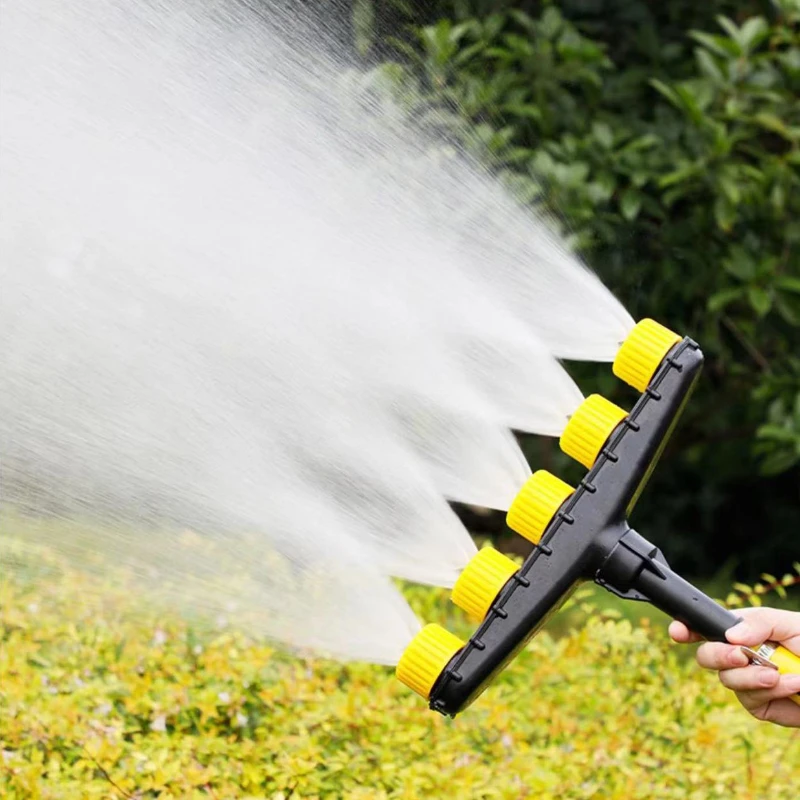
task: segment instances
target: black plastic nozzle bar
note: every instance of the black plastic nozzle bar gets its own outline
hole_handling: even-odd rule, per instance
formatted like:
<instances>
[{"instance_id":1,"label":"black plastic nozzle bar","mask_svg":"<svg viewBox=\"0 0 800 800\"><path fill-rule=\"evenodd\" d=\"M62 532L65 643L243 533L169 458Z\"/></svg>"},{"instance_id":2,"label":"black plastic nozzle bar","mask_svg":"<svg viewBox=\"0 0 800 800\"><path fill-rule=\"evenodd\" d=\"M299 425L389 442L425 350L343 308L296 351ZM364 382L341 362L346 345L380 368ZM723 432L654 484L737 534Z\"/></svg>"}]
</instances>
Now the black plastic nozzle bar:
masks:
<instances>
[{"instance_id":1,"label":"black plastic nozzle bar","mask_svg":"<svg viewBox=\"0 0 800 800\"><path fill-rule=\"evenodd\" d=\"M588 474L547 527L541 541L525 561L519 572L508 581L475 633L444 669L430 695L430 708L453 716L470 704L495 676L563 603L581 581L593 580L619 595L635 600L648 600L709 638L724 639L724 631L739 620L671 571L658 550L628 526L627 519L647 481L683 409L702 368L703 357L698 345L688 338L673 347L626 419L616 427Z\"/></svg>"}]
</instances>

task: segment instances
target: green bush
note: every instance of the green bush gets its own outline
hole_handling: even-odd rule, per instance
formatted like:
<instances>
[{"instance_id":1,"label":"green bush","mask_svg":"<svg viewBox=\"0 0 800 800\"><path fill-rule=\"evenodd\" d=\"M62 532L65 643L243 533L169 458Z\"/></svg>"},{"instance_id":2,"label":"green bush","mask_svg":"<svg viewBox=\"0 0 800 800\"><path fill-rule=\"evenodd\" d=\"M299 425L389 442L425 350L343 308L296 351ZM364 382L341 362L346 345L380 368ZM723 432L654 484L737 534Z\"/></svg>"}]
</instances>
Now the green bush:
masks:
<instances>
[{"instance_id":1,"label":"green bush","mask_svg":"<svg viewBox=\"0 0 800 800\"><path fill-rule=\"evenodd\" d=\"M636 317L652 316L700 341L708 360L706 373L650 492L645 496L636 521L654 538L669 542L677 564L707 575L731 557L747 564L741 572L752 574L793 557L800 512L800 168L800 4L795 0L748 4L671 2L652 4L631 0L598 4L453 0L434 4L425 13L393 2L392 34L372 16L374 70L417 119L460 142L494 169L524 203L561 214L566 232ZM609 375L575 364L576 377L625 404L632 400ZM549 462L566 469L558 454L540 452L549 445L528 443L534 463ZM752 532L756 524L764 534L754 546ZM370 41L362 24L361 41Z\"/></svg>"},{"instance_id":2,"label":"green bush","mask_svg":"<svg viewBox=\"0 0 800 800\"><path fill-rule=\"evenodd\" d=\"M232 630L199 630L172 616L141 608L125 585L100 584L51 560L50 577L31 583L6 574L0 590L0 794L10 800L110 798L412 798L601 798L605 800L763 798L766 786L772 800L795 797L800 741L791 731L754 722L712 676L697 669L682 648L669 647L662 625L635 624L580 601L566 615L573 623L558 638L543 632L471 709L453 721L437 716L395 680L389 669L290 657ZM465 635L470 629L438 591L410 589L411 602L425 619L448 617L447 625Z\"/></svg>"}]
</instances>

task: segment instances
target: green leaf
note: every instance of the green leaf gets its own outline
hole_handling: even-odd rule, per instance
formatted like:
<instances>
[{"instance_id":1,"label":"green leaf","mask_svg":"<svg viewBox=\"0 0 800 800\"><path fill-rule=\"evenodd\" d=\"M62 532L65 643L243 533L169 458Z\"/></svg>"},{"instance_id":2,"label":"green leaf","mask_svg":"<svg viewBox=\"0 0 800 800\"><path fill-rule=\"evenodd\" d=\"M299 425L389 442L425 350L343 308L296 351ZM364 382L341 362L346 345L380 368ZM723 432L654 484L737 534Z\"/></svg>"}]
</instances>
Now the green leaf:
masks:
<instances>
[{"instance_id":1,"label":"green leaf","mask_svg":"<svg viewBox=\"0 0 800 800\"><path fill-rule=\"evenodd\" d=\"M595 139L600 145L606 149L611 149L614 142L614 135L612 129L608 124L601 122L595 122L592 126L592 133Z\"/></svg>"},{"instance_id":2,"label":"green leaf","mask_svg":"<svg viewBox=\"0 0 800 800\"><path fill-rule=\"evenodd\" d=\"M543 117L541 110L537 106L530 104L509 104L501 106L501 110L508 114L537 121L541 121Z\"/></svg>"},{"instance_id":3,"label":"green leaf","mask_svg":"<svg viewBox=\"0 0 800 800\"><path fill-rule=\"evenodd\" d=\"M588 164L581 162L577 162L567 165L562 165L562 173L565 185L577 188L583 185L586 181L590 172L590 168Z\"/></svg>"},{"instance_id":4,"label":"green leaf","mask_svg":"<svg viewBox=\"0 0 800 800\"><path fill-rule=\"evenodd\" d=\"M741 201L741 191L738 183L731 175L721 174L718 181L719 187L723 192L728 201L735 207Z\"/></svg>"},{"instance_id":5,"label":"green leaf","mask_svg":"<svg viewBox=\"0 0 800 800\"><path fill-rule=\"evenodd\" d=\"M783 120L773 113L765 112L759 112L753 119L758 125L777 134L790 141L795 141L797 137L786 125Z\"/></svg>"},{"instance_id":6,"label":"green leaf","mask_svg":"<svg viewBox=\"0 0 800 800\"><path fill-rule=\"evenodd\" d=\"M523 11L515 9L511 9L508 13L513 20L529 34L536 35L538 32L536 25L536 21Z\"/></svg>"},{"instance_id":7,"label":"green leaf","mask_svg":"<svg viewBox=\"0 0 800 800\"><path fill-rule=\"evenodd\" d=\"M559 10L554 6L548 5L542 14L539 24L539 33L546 39L552 40L561 31L564 21L563 17Z\"/></svg>"},{"instance_id":8,"label":"green leaf","mask_svg":"<svg viewBox=\"0 0 800 800\"><path fill-rule=\"evenodd\" d=\"M623 216L626 220L631 221L637 217L640 211L642 203L642 194L635 189L630 188L623 192L620 201L620 209Z\"/></svg>"},{"instance_id":9,"label":"green leaf","mask_svg":"<svg viewBox=\"0 0 800 800\"><path fill-rule=\"evenodd\" d=\"M674 92L677 99L677 107L684 111L691 120L699 125L703 120L703 109L707 102L706 98L708 93L703 94L700 90L700 85L691 85L684 83L674 87Z\"/></svg>"},{"instance_id":10,"label":"green leaf","mask_svg":"<svg viewBox=\"0 0 800 800\"><path fill-rule=\"evenodd\" d=\"M453 57L452 62L454 66L461 66L465 64L475 56L481 53L484 48L483 42L479 42L462 49Z\"/></svg>"},{"instance_id":11,"label":"green leaf","mask_svg":"<svg viewBox=\"0 0 800 800\"><path fill-rule=\"evenodd\" d=\"M772 306L772 297L770 293L762 288L758 287L749 287L747 291L748 302L759 317L765 316L769 311Z\"/></svg>"},{"instance_id":12,"label":"green leaf","mask_svg":"<svg viewBox=\"0 0 800 800\"><path fill-rule=\"evenodd\" d=\"M775 286L784 291L800 294L800 278L797 278L789 276L780 276L775 281Z\"/></svg>"},{"instance_id":13,"label":"green leaf","mask_svg":"<svg viewBox=\"0 0 800 800\"><path fill-rule=\"evenodd\" d=\"M696 48L695 54L700 70L708 77L717 83L723 83L725 79L724 75L711 54L706 49Z\"/></svg>"},{"instance_id":14,"label":"green leaf","mask_svg":"<svg viewBox=\"0 0 800 800\"><path fill-rule=\"evenodd\" d=\"M734 224L737 216L735 207L731 203L729 199L722 194L716 198L714 205L714 216L718 226L722 230L726 232L730 231Z\"/></svg>"},{"instance_id":15,"label":"green leaf","mask_svg":"<svg viewBox=\"0 0 800 800\"><path fill-rule=\"evenodd\" d=\"M708 299L707 308L710 312L715 313L721 310L744 295L745 290L741 286L720 291L714 294Z\"/></svg>"},{"instance_id":16,"label":"green leaf","mask_svg":"<svg viewBox=\"0 0 800 800\"><path fill-rule=\"evenodd\" d=\"M677 107L679 104L679 100L675 91L672 87L657 79L650 79L650 85L654 88L671 103Z\"/></svg>"},{"instance_id":17,"label":"green leaf","mask_svg":"<svg viewBox=\"0 0 800 800\"><path fill-rule=\"evenodd\" d=\"M675 184L681 183L699 174L704 170L704 166L700 163L691 163L682 166L674 171L668 173L659 179L659 188L667 188Z\"/></svg>"},{"instance_id":18,"label":"green leaf","mask_svg":"<svg viewBox=\"0 0 800 800\"><path fill-rule=\"evenodd\" d=\"M791 295L785 295L779 294L774 298L775 307L782 319L792 326L800 326L800 300Z\"/></svg>"},{"instance_id":19,"label":"green leaf","mask_svg":"<svg viewBox=\"0 0 800 800\"><path fill-rule=\"evenodd\" d=\"M769 35L769 28L765 19L760 17L753 17L745 21L739 30L739 41L745 51L750 52L756 49L761 42Z\"/></svg>"},{"instance_id":20,"label":"green leaf","mask_svg":"<svg viewBox=\"0 0 800 800\"><path fill-rule=\"evenodd\" d=\"M756 274L758 265L756 261L744 247L738 246L731 247L730 255L722 261L723 268L729 273L740 280L747 282L752 280Z\"/></svg>"},{"instance_id":21,"label":"green leaf","mask_svg":"<svg viewBox=\"0 0 800 800\"><path fill-rule=\"evenodd\" d=\"M794 443L798 438L798 434L793 430L784 425L766 424L759 427L757 431L757 437L761 439L785 443Z\"/></svg>"},{"instance_id":22,"label":"green leaf","mask_svg":"<svg viewBox=\"0 0 800 800\"><path fill-rule=\"evenodd\" d=\"M625 152L635 152L652 148L661 145L662 143L661 139L654 134L650 133L637 137L628 142L622 149Z\"/></svg>"},{"instance_id":23,"label":"green leaf","mask_svg":"<svg viewBox=\"0 0 800 800\"><path fill-rule=\"evenodd\" d=\"M596 181L590 181L586 187L586 192L587 196L593 205L607 202L613 194L613 190L609 191L603 183Z\"/></svg>"},{"instance_id":24,"label":"green leaf","mask_svg":"<svg viewBox=\"0 0 800 800\"><path fill-rule=\"evenodd\" d=\"M617 178L614 173L607 171L601 171L596 174L594 180L602 186L604 191L608 194L608 198L613 194L617 187Z\"/></svg>"},{"instance_id":25,"label":"green leaf","mask_svg":"<svg viewBox=\"0 0 800 800\"><path fill-rule=\"evenodd\" d=\"M761 462L760 471L763 475L769 476L781 474L791 468L800 461L800 456L788 449L778 449L769 453Z\"/></svg>"},{"instance_id":26,"label":"green leaf","mask_svg":"<svg viewBox=\"0 0 800 800\"><path fill-rule=\"evenodd\" d=\"M506 19L503 14L496 13L490 15L484 20L483 27L483 35L485 38L490 40L495 38L501 31L505 27Z\"/></svg>"},{"instance_id":27,"label":"green leaf","mask_svg":"<svg viewBox=\"0 0 800 800\"><path fill-rule=\"evenodd\" d=\"M515 57L521 60L525 58L533 57L536 51L533 42L529 39L516 34L508 34L502 38L510 50L515 53Z\"/></svg>"},{"instance_id":28,"label":"green leaf","mask_svg":"<svg viewBox=\"0 0 800 800\"><path fill-rule=\"evenodd\" d=\"M741 36L741 31L731 19L720 14L717 18L718 25L723 28L728 35L730 41L736 44L736 55L742 56L744 51Z\"/></svg>"},{"instance_id":29,"label":"green leaf","mask_svg":"<svg viewBox=\"0 0 800 800\"><path fill-rule=\"evenodd\" d=\"M729 60L739 54L739 49L736 43L723 36L712 35L705 32L692 30L689 36L708 50L724 58Z\"/></svg>"},{"instance_id":30,"label":"green leaf","mask_svg":"<svg viewBox=\"0 0 800 800\"><path fill-rule=\"evenodd\" d=\"M786 203L786 192L784 188L780 183L776 183L773 187L770 193L770 202L777 214L782 215L785 209Z\"/></svg>"}]
</instances>

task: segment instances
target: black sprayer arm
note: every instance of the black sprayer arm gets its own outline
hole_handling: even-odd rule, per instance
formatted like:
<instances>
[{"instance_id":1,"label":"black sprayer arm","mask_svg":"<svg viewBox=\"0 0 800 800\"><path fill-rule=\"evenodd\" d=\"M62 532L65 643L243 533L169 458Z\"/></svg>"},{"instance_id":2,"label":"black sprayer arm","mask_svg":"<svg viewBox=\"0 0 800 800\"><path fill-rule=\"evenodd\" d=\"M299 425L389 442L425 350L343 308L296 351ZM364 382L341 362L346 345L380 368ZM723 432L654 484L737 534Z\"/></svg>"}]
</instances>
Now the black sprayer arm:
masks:
<instances>
[{"instance_id":1,"label":"black sprayer arm","mask_svg":"<svg viewBox=\"0 0 800 800\"><path fill-rule=\"evenodd\" d=\"M716 639L725 634L719 606L672 573L665 564L658 565L659 551L632 531L626 521L659 457L702 369L703 357L697 344L686 338L672 349L633 409L609 437L588 474L551 521L537 547L500 592L477 631L441 672L429 695L430 707L453 716L473 701L498 671L514 656L583 580L595 580L617 594L634 599L649 599L666 610L677 609L696 630L713 631ZM653 598L637 585L641 580L653 591ZM657 568L660 575L645 575Z\"/></svg>"},{"instance_id":2,"label":"black sprayer arm","mask_svg":"<svg viewBox=\"0 0 800 800\"><path fill-rule=\"evenodd\" d=\"M472 702L550 617L565 601L582 578L584 558L580 554L581 541L569 542L569 522L562 521L564 542L558 547L550 547L548 543L554 539L557 528L551 531L499 594L481 625L459 653L448 665L437 680L430 697L430 707L444 714L453 714Z\"/></svg>"},{"instance_id":3,"label":"black sprayer arm","mask_svg":"<svg viewBox=\"0 0 800 800\"><path fill-rule=\"evenodd\" d=\"M398 678L426 698L434 710L454 716L470 704L562 604L580 582L591 580L623 598L649 602L709 640L726 641L726 631L740 620L671 570L659 550L629 526L628 518L655 467L701 372L704 357L695 341L680 338L651 320L642 320L623 345L615 363L615 372L642 393L629 413L597 395L588 397L571 417L561 439L561 448L590 470L575 489L544 470L533 473L514 500L507 516L510 527L536 544L521 568L491 547L482 549L466 567L453 590L453 601L483 621L467 643L436 625L427 625L410 644L397 667ZM800 658L774 642L766 642L747 655L784 673L800 672Z\"/></svg>"},{"instance_id":4,"label":"black sprayer arm","mask_svg":"<svg viewBox=\"0 0 800 800\"><path fill-rule=\"evenodd\" d=\"M634 530L629 529L619 540L595 576L595 581L617 594L632 599L647 601L674 618L680 620L704 638L711 641L726 641L725 632L741 619L672 571L657 548Z\"/></svg>"}]
</instances>

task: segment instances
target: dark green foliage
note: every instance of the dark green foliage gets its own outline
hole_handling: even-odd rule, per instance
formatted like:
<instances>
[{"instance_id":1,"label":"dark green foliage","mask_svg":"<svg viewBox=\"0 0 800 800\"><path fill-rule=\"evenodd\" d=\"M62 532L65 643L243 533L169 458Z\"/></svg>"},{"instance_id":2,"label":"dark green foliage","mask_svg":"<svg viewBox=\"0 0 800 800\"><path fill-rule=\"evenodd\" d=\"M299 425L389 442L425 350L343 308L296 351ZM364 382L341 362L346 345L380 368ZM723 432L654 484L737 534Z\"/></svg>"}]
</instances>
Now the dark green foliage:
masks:
<instances>
[{"instance_id":1,"label":"dark green foliage","mask_svg":"<svg viewBox=\"0 0 800 800\"><path fill-rule=\"evenodd\" d=\"M744 564L741 573L777 568L795 554L800 522L800 9L798 0L755 3L639 2L440 2L419 10L404 2L360 3L360 48L405 97L416 97L411 112L423 119L426 108L443 110L434 123L486 161L526 204L553 209L569 226L567 233L635 317L650 316L699 339L709 359L706 376L637 516L637 524L683 557L680 566L710 573L728 559ZM631 396L595 368L577 364L573 371L584 384L630 402ZM545 444L527 444L537 466L544 460L563 470L563 460Z\"/></svg>"}]
</instances>

